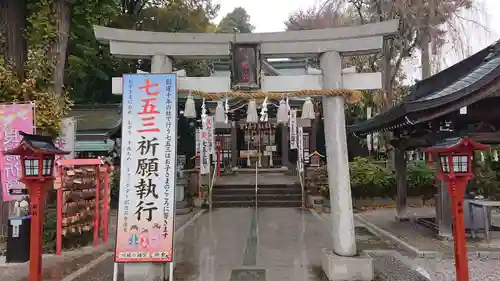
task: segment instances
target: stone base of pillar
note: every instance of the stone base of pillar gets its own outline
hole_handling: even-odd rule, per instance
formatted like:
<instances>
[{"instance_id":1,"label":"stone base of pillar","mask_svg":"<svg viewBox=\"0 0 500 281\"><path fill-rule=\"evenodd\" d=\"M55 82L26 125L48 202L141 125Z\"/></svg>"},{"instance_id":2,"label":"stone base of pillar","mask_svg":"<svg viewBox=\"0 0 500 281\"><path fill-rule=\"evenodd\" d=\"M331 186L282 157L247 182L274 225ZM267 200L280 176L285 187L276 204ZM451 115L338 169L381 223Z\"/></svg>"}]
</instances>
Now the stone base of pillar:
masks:
<instances>
[{"instance_id":1,"label":"stone base of pillar","mask_svg":"<svg viewBox=\"0 0 500 281\"><path fill-rule=\"evenodd\" d=\"M164 281L168 280L168 275L165 275L164 269L165 265L157 263L127 263L129 264L124 264L123 269L123 281L135 281L139 280L144 281Z\"/></svg>"},{"instance_id":2,"label":"stone base of pillar","mask_svg":"<svg viewBox=\"0 0 500 281\"><path fill-rule=\"evenodd\" d=\"M182 200L184 201L176 201L176 207L175 211L176 215L181 215L191 213L193 208L192 207L187 200Z\"/></svg>"},{"instance_id":3,"label":"stone base of pillar","mask_svg":"<svg viewBox=\"0 0 500 281\"><path fill-rule=\"evenodd\" d=\"M405 221L409 221L409 219L406 215L402 216L396 215L395 218L396 221L401 222Z\"/></svg>"},{"instance_id":4,"label":"stone base of pillar","mask_svg":"<svg viewBox=\"0 0 500 281\"><path fill-rule=\"evenodd\" d=\"M332 250L323 249L322 264L322 268L329 281L353 281L357 280L364 281L370 281L374 279L373 259L368 256L345 257L336 255Z\"/></svg>"}]
</instances>

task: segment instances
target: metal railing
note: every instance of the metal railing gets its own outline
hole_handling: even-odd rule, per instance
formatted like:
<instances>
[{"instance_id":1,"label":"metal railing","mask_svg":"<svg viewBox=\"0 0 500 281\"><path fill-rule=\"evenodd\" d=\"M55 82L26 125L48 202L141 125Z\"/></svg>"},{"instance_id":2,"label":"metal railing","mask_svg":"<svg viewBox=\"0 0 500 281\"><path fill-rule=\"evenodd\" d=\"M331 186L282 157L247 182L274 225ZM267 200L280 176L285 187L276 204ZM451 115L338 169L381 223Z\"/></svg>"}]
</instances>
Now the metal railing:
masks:
<instances>
[{"instance_id":1,"label":"metal railing","mask_svg":"<svg viewBox=\"0 0 500 281\"><path fill-rule=\"evenodd\" d=\"M217 169L214 168L213 171L212 175L210 174L211 170L211 165L209 165L209 172L208 176L209 184L208 182L209 188L208 193L209 209L211 212L213 205L212 195L213 193L213 185L214 187L216 177L215 177L217 173Z\"/></svg>"},{"instance_id":2,"label":"metal railing","mask_svg":"<svg viewBox=\"0 0 500 281\"><path fill-rule=\"evenodd\" d=\"M257 211L258 203L258 169L259 163L256 163L255 168L255 208Z\"/></svg>"},{"instance_id":3,"label":"metal railing","mask_svg":"<svg viewBox=\"0 0 500 281\"><path fill-rule=\"evenodd\" d=\"M305 191L305 178L304 180L305 173L305 169L304 167L304 171L301 172L299 168L298 161L296 166L297 176L300 184L302 197L302 209L305 209L306 206L305 201L306 196Z\"/></svg>"}]
</instances>

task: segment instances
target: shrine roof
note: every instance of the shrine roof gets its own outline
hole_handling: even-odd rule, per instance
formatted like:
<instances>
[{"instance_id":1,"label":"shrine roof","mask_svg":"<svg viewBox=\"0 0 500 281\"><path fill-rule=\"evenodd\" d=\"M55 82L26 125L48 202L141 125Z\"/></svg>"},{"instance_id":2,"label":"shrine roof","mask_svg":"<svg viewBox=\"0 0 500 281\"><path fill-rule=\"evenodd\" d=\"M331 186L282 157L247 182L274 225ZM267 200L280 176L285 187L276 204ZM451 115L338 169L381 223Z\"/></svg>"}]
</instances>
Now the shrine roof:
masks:
<instances>
[{"instance_id":1,"label":"shrine roof","mask_svg":"<svg viewBox=\"0 0 500 281\"><path fill-rule=\"evenodd\" d=\"M348 131L357 134L366 134L375 131L388 131L437 118L448 113L446 110L434 111L431 118L426 116L426 111L430 109L445 108L449 108L460 103L461 107L470 105L478 100L469 98L475 96L500 77L500 41L497 42L464 60L426 79L420 81L411 87L409 95L405 97L401 103L382 113L371 119L357 123L348 127Z\"/></svg>"},{"instance_id":2,"label":"shrine roof","mask_svg":"<svg viewBox=\"0 0 500 281\"><path fill-rule=\"evenodd\" d=\"M14 148L4 152L7 155L20 155L24 154L26 150L25 151L26 145L30 150L40 152L46 154L69 154L69 152L64 151L56 147L53 142L54 138L47 136L37 135L25 133L21 131L19 133L23 138L19 146L15 147Z\"/></svg>"},{"instance_id":3,"label":"shrine roof","mask_svg":"<svg viewBox=\"0 0 500 281\"><path fill-rule=\"evenodd\" d=\"M106 104L92 105L82 104L80 105L75 105L68 114L68 117L74 117L76 121L78 133L87 133L91 132L96 133L106 133L111 129L117 127L121 122L121 104Z\"/></svg>"},{"instance_id":4,"label":"shrine roof","mask_svg":"<svg viewBox=\"0 0 500 281\"><path fill-rule=\"evenodd\" d=\"M460 146L465 147L469 150L487 150L489 146L482 144L478 143L472 139L465 137L466 138L458 137L446 139L438 143L431 147L425 149L426 152L456 152Z\"/></svg>"}]
</instances>

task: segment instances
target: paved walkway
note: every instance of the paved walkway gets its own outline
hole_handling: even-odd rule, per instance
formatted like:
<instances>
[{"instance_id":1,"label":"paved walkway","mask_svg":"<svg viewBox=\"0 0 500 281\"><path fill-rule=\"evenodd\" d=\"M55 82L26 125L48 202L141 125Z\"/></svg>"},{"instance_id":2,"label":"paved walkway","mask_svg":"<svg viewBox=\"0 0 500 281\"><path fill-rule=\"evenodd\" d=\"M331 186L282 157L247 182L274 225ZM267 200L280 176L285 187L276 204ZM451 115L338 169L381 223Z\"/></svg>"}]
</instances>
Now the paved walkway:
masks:
<instances>
[{"instance_id":1,"label":"paved walkway","mask_svg":"<svg viewBox=\"0 0 500 281\"><path fill-rule=\"evenodd\" d=\"M395 209L379 209L357 214L372 224L389 232L406 243L423 252L435 252L449 256L453 256L453 241L441 240L437 239L436 233L432 230L424 226L418 224L412 221L399 222L394 219L396 214ZM470 254L481 252L500 252L500 242L496 239L493 240L491 244L484 244L481 233L478 238L474 239L470 238L467 239L467 247ZM434 208L423 207L421 208L409 208L409 216L412 217L434 216ZM498 223L498 215L493 213L493 221L496 226ZM498 232L492 232L493 238L498 237Z\"/></svg>"},{"instance_id":2,"label":"paved walkway","mask_svg":"<svg viewBox=\"0 0 500 281\"><path fill-rule=\"evenodd\" d=\"M110 216L110 239L107 245L103 245L97 248L90 247L85 247L77 250L69 251L63 251L62 256L50 255L44 255L43 262L43 281L60 281L64 278L102 256L104 254L113 250L116 233L115 224L116 226L116 216ZM29 263L17 264L8 264L0 263L0 280L21 281L27 281L29 273ZM101 270L97 278L86 278L81 281L112 280L113 260L114 256L99 262L98 267L105 267L105 269ZM176 228L185 224L196 212L188 214L176 216Z\"/></svg>"},{"instance_id":3,"label":"paved walkway","mask_svg":"<svg viewBox=\"0 0 500 281\"><path fill-rule=\"evenodd\" d=\"M308 211L290 208L286 209L274 208L257 210L242 208L220 209L205 213L181 232L176 234L176 249L175 256L176 262L175 281L263 281L267 280L278 281L325 281L321 268L321 248L328 246L329 241L327 231L323 224ZM76 281L91 280L110 280L113 260L109 258L106 262L93 269L91 274L81 277Z\"/></svg>"},{"instance_id":4,"label":"paved walkway","mask_svg":"<svg viewBox=\"0 0 500 281\"><path fill-rule=\"evenodd\" d=\"M205 213L176 234L176 247L175 258L176 262L175 281L326 281L321 268L322 247L328 248L331 242L329 224L325 219L310 212L292 208L260 208L257 212L253 209L237 208L232 209L227 208ZM356 227L356 233L358 250L395 250L396 248L385 243L362 227ZM108 258L89 272L74 281L112 281L113 256ZM391 265L395 271L401 271L402 266L397 264L387 256L376 258L384 263L376 272L386 272ZM386 274L377 274L384 278L376 280L402 280L395 278L385 278ZM421 279L405 279L409 281ZM404 274L405 278L410 274Z\"/></svg>"},{"instance_id":5,"label":"paved walkway","mask_svg":"<svg viewBox=\"0 0 500 281\"><path fill-rule=\"evenodd\" d=\"M415 269L427 276L433 281L451 281L456 280L455 273L455 268L453 256L453 243L449 241L438 240L435 233L424 227L411 222L396 222L394 219L396 213L395 209L379 209L359 214L359 215L370 223L389 232L406 243L414 247L420 251L437 252L439 256L435 257L416 258L413 253L409 253L405 251L397 250L405 255L406 263ZM487 246L479 240L468 239L467 243L469 255L469 276L471 281L489 281L500 280L500 260L494 252L500 251L497 242ZM409 208L410 216L415 217L419 217L433 213L432 208ZM475 252L491 252L489 257L478 257L471 254ZM376 272L378 267L390 268L377 264L383 261L379 254L375 261ZM500 224L500 216L494 212L493 219L495 225ZM413 280L400 278L395 280Z\"/></svg>"}]
</instances>

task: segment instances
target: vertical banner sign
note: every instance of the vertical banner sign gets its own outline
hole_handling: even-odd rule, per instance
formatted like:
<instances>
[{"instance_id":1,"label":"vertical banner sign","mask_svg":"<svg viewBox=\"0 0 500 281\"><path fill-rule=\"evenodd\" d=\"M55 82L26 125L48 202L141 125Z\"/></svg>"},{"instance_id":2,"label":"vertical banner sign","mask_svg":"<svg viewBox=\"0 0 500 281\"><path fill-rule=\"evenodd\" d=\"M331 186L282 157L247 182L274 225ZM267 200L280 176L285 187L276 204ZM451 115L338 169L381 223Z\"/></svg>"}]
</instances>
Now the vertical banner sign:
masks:
<instances>
[{"instance_id":1,"label":"vertical banner sign","mask_svg":"<svg viewBox=\"0 0 500 281\"><path fill-rule=\"evenodd\" d=\"M214 120L214 116L207 116L206 118L206 122L203 129L207 131L208 137L208 153L211 155L215 155L215 147L214 149L215 143Z\"/></svg>"},{"instance_id":2,"label":"vertical banner sign","mask_svg":"<svg viewBox=\"0 0 500 281\"><path fill-rule=\"evenodd\" d=\"M304 139L303 128L302 126L298 126L298 142L297 140L298 147L297 152L298 150L298 168L299 172L303 172L304 170Z\"/></svg>"},{"instance_id":3,"label":"vertical banner sign","mask_svg":"<svg viewBox=\"0 0 500 281\"><path fill-rule=\"evenodd\" d=\"M210 142L208 130L204 129L200 130L200 174L204 175L210 173L209 168L210 170L209 164L210 166L209 159L210 155L209 148L209 144Z\"/></svg>"},{"instance_id":4,"label":"vertical banner sign","mask_svg":"<svg viewBox=\"0 0 500 281\"><path fill-rule=\"evenodd\" d=\"M196 128L195 131L195 150L196 154L194 155L198 155L200 152L200 130L202 129Z\"/></svg>"},{"instance_id":5,"label":"vertical banner sign","mask_svg":"<svg viewBox=\"0 0 500 281\"><path fill-rule=\"evenodd\" d=\"M75 147L76 129L76 120L72 117L62 119L61 124L61 133L57 139L56 137L55 143L56 147L62 150L70 152L70 154L66 155L60 155L56 156L56 161L63 159L69 159L74 158Z\"/></svg>"},{"instance_id":6,"label":"vertical banner sign","mask_svg":"<svg viewBox=\"0 0 500 281\"><path fill-rule=\"evenodd\" d=\"M121 157L119 209L117 228L116 249L115 262L173 262L173 245L175 202L174 194L176 177L177 119L177 87L175 74L134 74L123 76L122 150Z\"/></svg>"},{"instance_id":7,"label":"vertical banner sign","mask_svg":"<svg viewBox=\"0 0 500 281\"><path fill-rule=\"evenodd\" d=\"M289 121L290 127L290 149L297 149L297 111L295 110L290 110L290 123Z\"/></svg>"},{"instance_id":8,"label":"vertical banner sign","mask_svg":"<svg viewBox=\"0 0 500 281\"><path fill-rule=\"evenodd\" d=\"M0 104L0 125L2 128L2 138L0 152L0 168L1 174L2 196L3 201L19 200L22 196L9 194L9 190L26 189L25 185L19 181L21 173L20 167L20 160L19 156L7 155L3 155L3 151L8 150L18 145L23 138L19 135L19 131L22 131L26 133L33 134L34 130L34 105L30 103L25 104Z\"/></svg>"}]
</instances>

